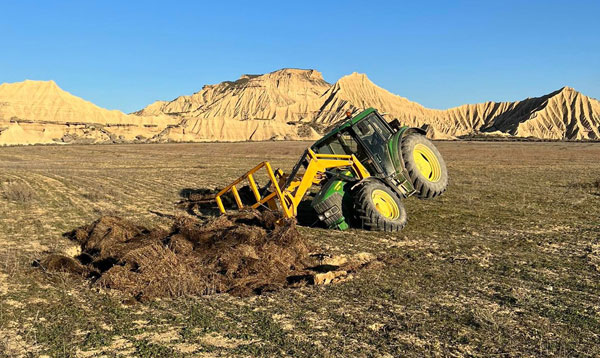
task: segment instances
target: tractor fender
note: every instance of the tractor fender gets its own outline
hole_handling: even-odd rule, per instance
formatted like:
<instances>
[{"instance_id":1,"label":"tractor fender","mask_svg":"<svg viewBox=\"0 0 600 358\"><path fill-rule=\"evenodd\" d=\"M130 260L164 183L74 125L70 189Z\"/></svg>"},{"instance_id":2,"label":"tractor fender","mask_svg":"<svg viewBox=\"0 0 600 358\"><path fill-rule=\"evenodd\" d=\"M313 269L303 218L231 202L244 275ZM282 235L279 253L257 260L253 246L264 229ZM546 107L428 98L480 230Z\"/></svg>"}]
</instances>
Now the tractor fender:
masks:
<instances>
[{"instance_id":1,"label":"tractor fender","mask_svg":"<svg viewBox=\"0 0 600 358\"><path fill-rule=\"evenodd\" d=\"M407 135L412 133L416 133L424 135L428 134L427 133L427 128L415 127L408 127L403 131L402 132L402 138L403 138Z\"/></svg>"},{"instance_id":2,"label":"tractor fender","mask_svg":"<svg viewBox=\"0 0 600 358\"><path fill-rule=\"evenodd\" d=\"M368 182L379 182L389 187L396 192L398 192L398 190L391 182L390 184L389 178L382 178L374 176L371 176L358 181L351 186L350 189L351 192L355 190L358 187ZM403 197L403 194L399 196Z\"/></svg>"},{"instance_id":3,"label":"tractor fender","mask_svg":"<svg viewBox=\"0 0 600 358\"><path fill-rule=\"evenodd\" d=\"M385 183L385 181L378 177L372 176L370 176L354 183L350 188L351 191L354 191L356 188L357 187L362 185L366 183L367 182L377 181L380 182Z\"/></svg>"},{"instance_id":4,"label":"tractor fender","mask_svg":"<svg viewBox=\"0 0 600 358\"><path fill-rule=\"evenodd\" d=\"M391 178L383 178L372 176L361 180L357 182L350 187L351 192L355 191L356 188L369 182L377 182L381 183L385 185L395 192L398 196L400 198L404 198L406 197L406 193L402 192L390 179Z\"/></svg>"}]
</instances>

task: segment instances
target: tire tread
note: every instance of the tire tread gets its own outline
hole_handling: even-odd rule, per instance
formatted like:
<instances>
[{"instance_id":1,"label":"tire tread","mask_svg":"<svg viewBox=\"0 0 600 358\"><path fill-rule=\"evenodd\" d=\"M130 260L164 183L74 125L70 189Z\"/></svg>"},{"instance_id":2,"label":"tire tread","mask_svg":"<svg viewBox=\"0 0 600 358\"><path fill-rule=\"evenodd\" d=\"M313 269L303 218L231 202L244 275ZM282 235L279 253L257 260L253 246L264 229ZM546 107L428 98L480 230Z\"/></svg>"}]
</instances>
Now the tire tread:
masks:
<instances>
[{"instance_id":1,"label":"tire tread","mask_svg":"<svg viewBox=\"0 0 600 358\"><path fill-rule=\"evenodd\" d=\"M402 141L400 148L405 167L409 175L409 179L412 183L416 191L416 196L421 199L432 199L443 194L446 191L448 183L448 177L446 165L441 155L435 146L424 136L420 134L414 133L406 136ZM413 158L413 149L418 144L423 144L430 148L438 158L442 172L442 176L438 182L430 182L423 178L418 171Z\"/></svg>"}]
</instances>

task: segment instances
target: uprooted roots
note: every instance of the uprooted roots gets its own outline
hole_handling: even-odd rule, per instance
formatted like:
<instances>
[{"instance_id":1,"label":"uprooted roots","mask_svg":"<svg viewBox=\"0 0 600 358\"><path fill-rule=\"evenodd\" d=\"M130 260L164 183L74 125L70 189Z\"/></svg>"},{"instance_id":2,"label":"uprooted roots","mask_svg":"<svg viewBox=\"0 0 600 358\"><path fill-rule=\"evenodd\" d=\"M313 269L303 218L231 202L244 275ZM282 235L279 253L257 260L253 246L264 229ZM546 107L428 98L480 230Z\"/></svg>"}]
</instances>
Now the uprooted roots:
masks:
<instances>
[{"instance_id":1,"label":"uprooted roots","mask_svg":"<svg viewBox=\"0 0 600 358\"><path fill-rule=\"evenodd\" d=\"M51 271L65 271L92 278L100 286L125 292L141 300L157 297L174 297L184 295L201 295L225 292L242 296L306 284L321 284L339 280L375 259L368 255L356 256L354 260L339 259L328 262L326 257L309 254L311 250L296 228L294 220L285 220L273 212L243 212L233 216L221 216L205 222L188 218L175 219L169 231L160 228L150 230L118 217L105 216L66 235L80 245L82 253L74 259L63 255L52 254L40 261L40 266Z\"/></svg>"}]
</instances>

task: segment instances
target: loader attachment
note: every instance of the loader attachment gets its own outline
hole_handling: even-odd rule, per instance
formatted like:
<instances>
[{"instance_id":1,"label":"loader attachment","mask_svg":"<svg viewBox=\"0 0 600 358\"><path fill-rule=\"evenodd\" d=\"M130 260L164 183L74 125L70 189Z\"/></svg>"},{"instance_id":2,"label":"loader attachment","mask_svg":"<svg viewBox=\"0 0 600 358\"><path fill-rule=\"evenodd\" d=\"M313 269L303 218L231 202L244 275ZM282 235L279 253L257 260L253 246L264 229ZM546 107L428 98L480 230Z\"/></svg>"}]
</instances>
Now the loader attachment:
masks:
<instances>
[{"instance_id":1,"label":"loader attachment","mask_svg":"<svg viewBox=\"0 0 600 358\"><path fill-rule=\"evenodd\" d=\"M254 209L267 204L270 209L275 210L279 208L283 211L284 217L288 218L292 217L289 206L285 201L284 197L279 185L279 182L283 175L280 170L274 172L269 162L266 161L259 164L219 192L215 197L218 207L222 214L226 212L221 197L225 194L231 192L239 209L243 209L245 206L242 201L237 188L238 185L247 181L256 201L256 202L248 206ZM270 193L263 197L261 194L254 178L254 174L264 168L270 181L271 187Z\"/></svg>"},{"instance_id":2,"label":"loader attachment","mask_svg":"<svg viewBox=\"0 0 600 358\"><path fill-rule=\"evenodd\" d=\"M242 201L238 191L238 185L247 181L255 199L254 203L247 206L254 209L267 205L270 210L281 210L285 218L291 218L297 216L297 207L304 196L313 184L319 184L325 177L326 170L336 168L345 168L351 170L357 180L368 178L370 174L354 155L328 154L318 154L308 148L294 167L290 175L286 175L279 169L274 171L268 161L263 162L253 168L223 189L214 197L221 213L226 213L222 200L222 196L228 193L232 194L238 209L242 209L246 206ZM264 168L270 181L268 188L269 193L263 197L258 188L254 175ZM306 168L303 173L299 173L302 167Z\"/></svg>"}]
</instances>

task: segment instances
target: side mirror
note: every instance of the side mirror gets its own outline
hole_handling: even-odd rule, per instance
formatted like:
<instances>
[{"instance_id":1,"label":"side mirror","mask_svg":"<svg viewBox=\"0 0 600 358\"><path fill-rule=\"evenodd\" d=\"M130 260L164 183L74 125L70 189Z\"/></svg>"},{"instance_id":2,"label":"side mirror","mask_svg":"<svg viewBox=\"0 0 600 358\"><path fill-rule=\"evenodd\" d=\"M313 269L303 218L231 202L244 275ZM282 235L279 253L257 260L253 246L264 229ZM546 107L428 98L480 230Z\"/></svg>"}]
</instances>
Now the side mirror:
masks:
<instances>
[{"instance_id":1,"label":"side mirror","mask_svg":"<svg viewBox=\"0 0 600 358\"><path fill-rule=\"evenodd\" d=\"M401 127L401 125L398 119L397 118L389 122L390 127L395 131L398 131Z\"/></svg>"}]
</instances>

